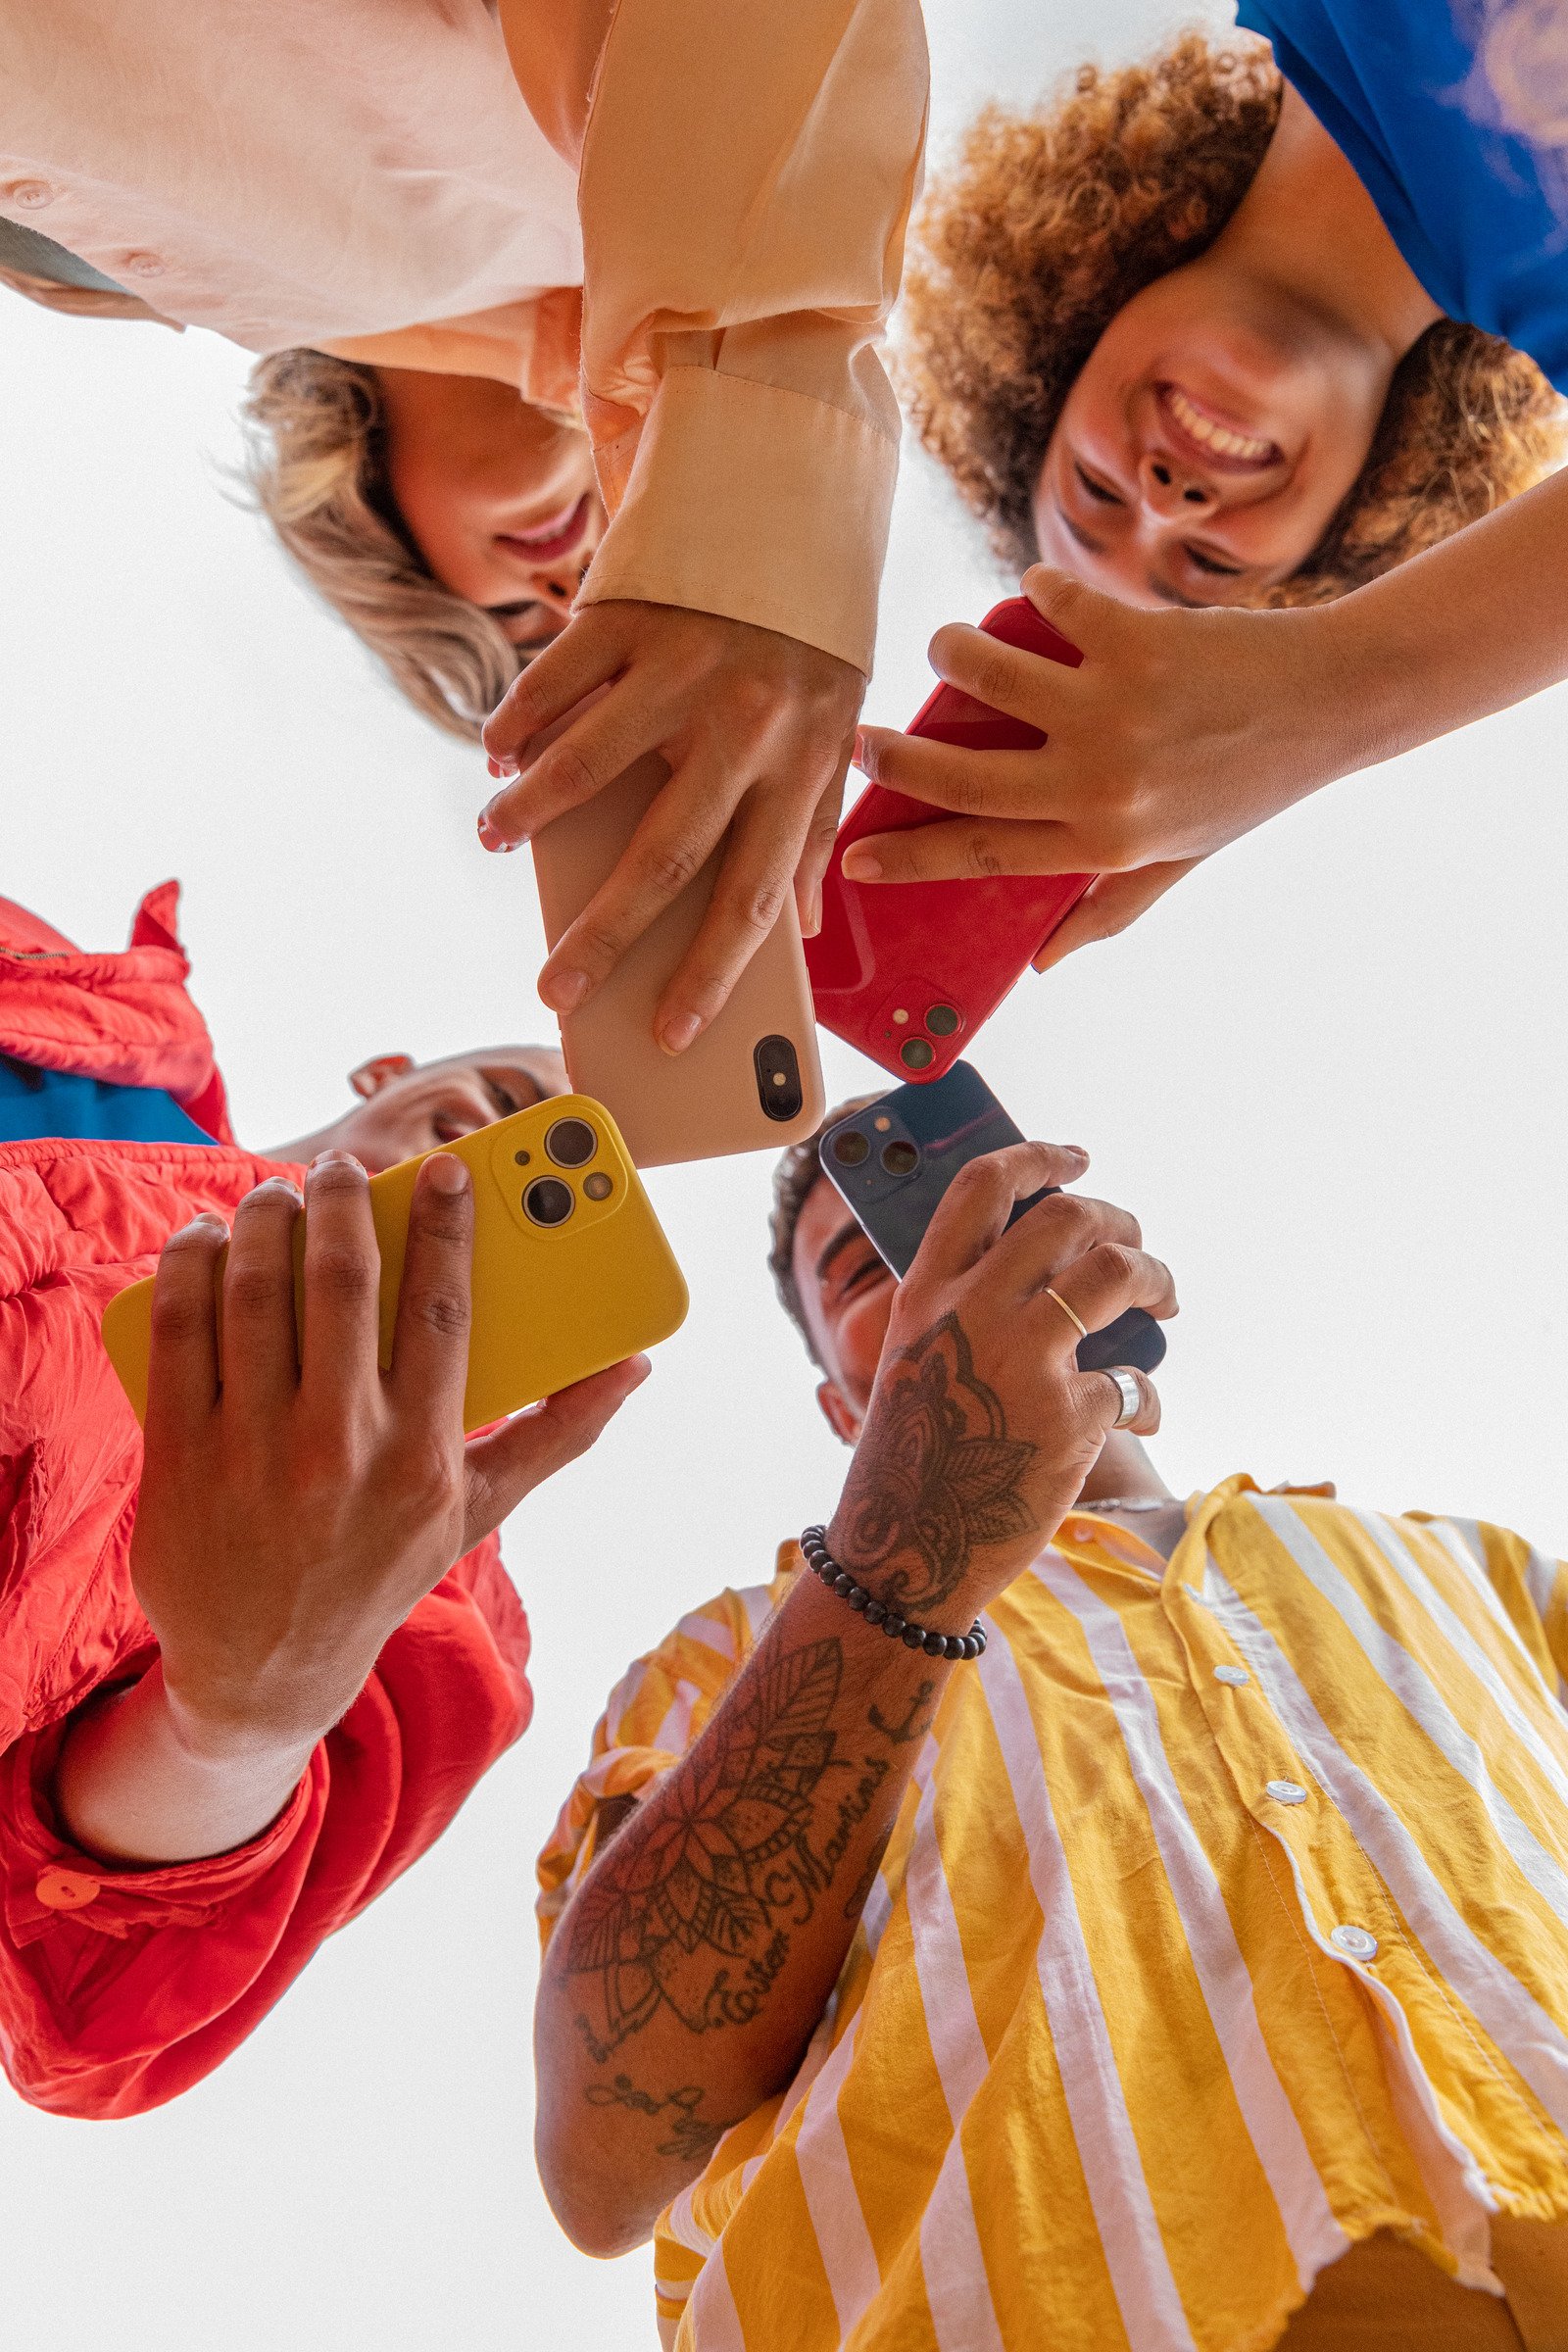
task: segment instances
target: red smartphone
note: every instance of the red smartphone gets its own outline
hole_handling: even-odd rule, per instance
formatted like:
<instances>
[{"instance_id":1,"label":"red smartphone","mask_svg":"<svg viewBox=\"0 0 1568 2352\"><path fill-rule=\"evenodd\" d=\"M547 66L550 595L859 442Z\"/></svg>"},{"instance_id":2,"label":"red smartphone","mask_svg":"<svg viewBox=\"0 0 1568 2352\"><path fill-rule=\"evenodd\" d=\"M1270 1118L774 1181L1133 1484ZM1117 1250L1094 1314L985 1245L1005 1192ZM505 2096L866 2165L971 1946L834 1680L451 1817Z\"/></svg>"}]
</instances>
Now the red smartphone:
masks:
<instances>
[{"instance_id":1,"label":"red smartphone","mask_svg":"<svg viewBox=\"0 0 1568 2352\"><path fill-rule=\"evenodd\" d=\"M944 820L946 811L870 784L841 825L823 885L821 929L805 947L817 1020L900 1079L922 1085L944 1077L1094 879L1090 874L1004 877L929 883L858 885L842 875L842 854L857 839ZM1043 733L942 683L924 705L907 733L976 750L1040 748ZM1020 596L998 605L980 624L987 634L1075 668L1082 655Z\"/></svg>"}]
</instances>

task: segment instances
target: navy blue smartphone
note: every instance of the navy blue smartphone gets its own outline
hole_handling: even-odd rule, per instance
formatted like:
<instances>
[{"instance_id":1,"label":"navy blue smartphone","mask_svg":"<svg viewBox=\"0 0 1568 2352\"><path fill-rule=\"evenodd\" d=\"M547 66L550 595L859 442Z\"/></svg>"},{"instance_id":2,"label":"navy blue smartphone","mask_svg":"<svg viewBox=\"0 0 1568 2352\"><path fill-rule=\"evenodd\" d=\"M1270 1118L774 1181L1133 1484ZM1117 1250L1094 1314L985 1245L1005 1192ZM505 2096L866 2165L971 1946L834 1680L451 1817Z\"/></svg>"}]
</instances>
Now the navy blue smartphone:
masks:
<instances>
[{"instance_id":1,"label":"navy blue smartphone","mask_svg":"<svg viewBox=\"0 0 1568 2352\"><path fill-rule=\"evenodd\" d=\"M1025 1140L1007 1112L973 1068L960 1060L936 1082L902 1086L828 1129L819 1145L820 1165L887 1264L900 1278L908 1270L936 1207L959 1169L972 1159ZM1128 1365L1152 1373L1166 1355L1166 1339L1160 1324L1136 1307L1080 1342L1076 1362L1085 1371ZM1010 1225L1057 1187L1046 1188L1015 1204Z\"/></svg>"}]
</instances>

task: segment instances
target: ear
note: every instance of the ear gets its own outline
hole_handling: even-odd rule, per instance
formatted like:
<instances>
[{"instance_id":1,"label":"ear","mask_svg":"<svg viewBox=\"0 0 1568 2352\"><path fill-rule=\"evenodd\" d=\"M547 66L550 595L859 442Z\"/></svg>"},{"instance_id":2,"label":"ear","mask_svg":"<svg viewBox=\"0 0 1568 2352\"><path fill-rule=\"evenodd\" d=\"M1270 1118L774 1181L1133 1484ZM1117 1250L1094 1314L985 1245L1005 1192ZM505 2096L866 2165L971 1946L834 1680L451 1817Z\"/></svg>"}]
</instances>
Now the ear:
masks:
<instances>
[{"instance_id":1,"label":"ear","mask_svg":"<svg viewBox=\"0 0 1568 2352\"><path fill-rule=\"evenodd\" d=\"M817 1387L816 1397L822 1413L841 1442L852 1447L858 1443L861 1427L860 1418L832 1380L823 1380Z\"/></svg>"},{"instance_id":2,"label":"ear","mask_svg":"<svg viewBox=\"0 0 1568 2352\"><path fill-rule=\"evenodd\" d=\"M392 1080L409 1074L416 1065L413 1057L406 1054L389 1054L370 1058L349 1074L349 1083L356 1095L363 1099L370 1099Z\"/></svg>"}]
</instances>

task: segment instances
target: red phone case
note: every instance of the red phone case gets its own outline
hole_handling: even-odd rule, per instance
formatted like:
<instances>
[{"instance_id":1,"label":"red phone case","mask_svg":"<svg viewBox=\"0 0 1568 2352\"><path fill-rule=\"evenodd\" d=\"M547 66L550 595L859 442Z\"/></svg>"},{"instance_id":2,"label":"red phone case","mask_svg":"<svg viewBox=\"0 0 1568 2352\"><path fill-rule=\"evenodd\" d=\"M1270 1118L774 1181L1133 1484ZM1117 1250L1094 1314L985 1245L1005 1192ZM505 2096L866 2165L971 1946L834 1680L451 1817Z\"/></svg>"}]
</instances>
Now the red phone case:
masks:
<instances>
[{"instance_id":1,"label":"red phone case","mask_svg":"<svg viewBox=\"0 0 1568 2352\"><path fill-rule=\"evenodd\" d=\"M858 885L842 875L843 851L864 836L941 822L946 811L870 784L841 825L823 885L821 929L805 945L817 1020L902 1080L920 1085L944 1077L1093 880L1091 874L1005 877L934 883ZM942 684L928 698L907 733L979 750L1039 748L1043 733ZM1006 643L1075 667L1083 656L1021 597L997 605L980 626Z\"/></svg>"}]
</instances>

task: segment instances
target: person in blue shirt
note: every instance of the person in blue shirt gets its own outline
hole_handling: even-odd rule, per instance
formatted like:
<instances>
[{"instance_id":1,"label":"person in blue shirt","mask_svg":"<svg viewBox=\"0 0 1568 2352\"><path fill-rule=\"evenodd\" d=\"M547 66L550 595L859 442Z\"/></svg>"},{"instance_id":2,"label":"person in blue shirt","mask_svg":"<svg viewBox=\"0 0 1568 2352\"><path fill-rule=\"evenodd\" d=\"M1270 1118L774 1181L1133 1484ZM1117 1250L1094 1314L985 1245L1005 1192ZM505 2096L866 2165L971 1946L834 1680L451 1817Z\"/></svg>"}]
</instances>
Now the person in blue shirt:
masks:
<instances>
[{"instance_id":1,"label":"person in blue shirt","mask_svg":"<svg viewBox=\"0 0 1568 2352\"><path fill-rule=\"evenodd\" d=\"M1568 676L1568 491L1558 395L1568 384L1568 8L1502 0L1242 0L1242 24L1268 38L1218 56L1194 37L1118 75L1085 71L1068 99L1033 120L983 117L960 173L936 196L910 296L916 415L927 438L1010 555L1046 559L1024 575L1025 593L1086 656L1073 670L955 626L938 632L931 657L942 677L1047 733L1039 752L985 755L862 727L858 762L875 780L955 813L951 821L857 844L844 867L858 882L1089 870L1101 877L1043 954L1042 965L1123 927L1201 858L1306 794ZM1424 369L1425 408L1408 398Z\"/></svg>"}]
</instances>

